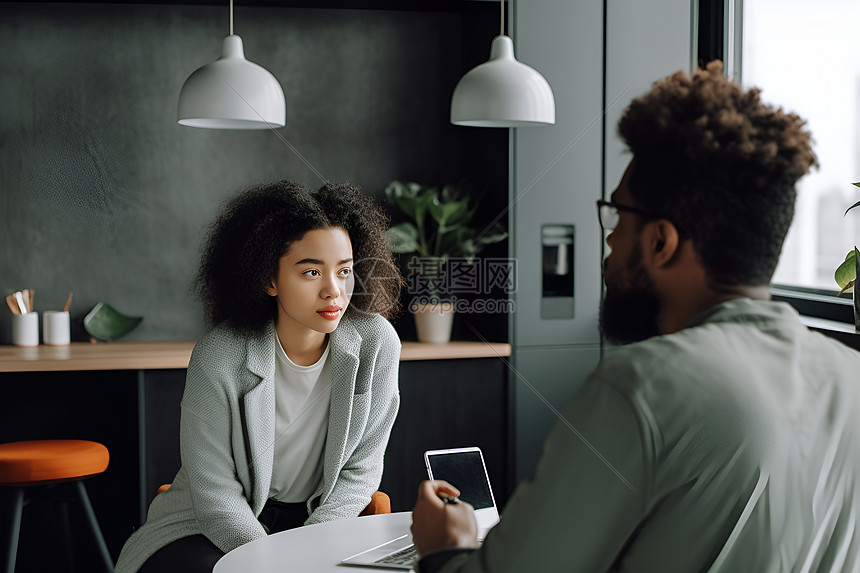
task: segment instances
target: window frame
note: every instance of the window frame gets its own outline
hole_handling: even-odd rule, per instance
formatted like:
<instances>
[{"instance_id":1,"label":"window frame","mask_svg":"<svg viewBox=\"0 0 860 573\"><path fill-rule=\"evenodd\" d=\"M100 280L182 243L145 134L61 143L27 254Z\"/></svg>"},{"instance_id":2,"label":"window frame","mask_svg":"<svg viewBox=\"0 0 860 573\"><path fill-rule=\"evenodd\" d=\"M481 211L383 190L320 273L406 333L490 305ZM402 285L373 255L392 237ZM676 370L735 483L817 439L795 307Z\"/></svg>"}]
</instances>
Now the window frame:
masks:
<instances>
[{"instance_id":1,"label":"window frame","mask_svg":"<svg viewBox=\"0 0 860 573\"><path fill-rule=\"evenodd\" d=\"M693 44L696 52L693 58L701 68L708 62L717 59L724 61L724 70L727 76L737 81L741 76L743 9L743 0L698 0L697 41ZM853 301L850 295L837 296L834 291L788 285L771 284L771 295L773 300L788 303L803 316L854 326ZM839 332L838 338L856 348L860 348L860 333L846 333L836 325L833 330L819 324L815 328L832 334ZM729 62L724 58L727 54Z\"/></svg>"}]
</instances>

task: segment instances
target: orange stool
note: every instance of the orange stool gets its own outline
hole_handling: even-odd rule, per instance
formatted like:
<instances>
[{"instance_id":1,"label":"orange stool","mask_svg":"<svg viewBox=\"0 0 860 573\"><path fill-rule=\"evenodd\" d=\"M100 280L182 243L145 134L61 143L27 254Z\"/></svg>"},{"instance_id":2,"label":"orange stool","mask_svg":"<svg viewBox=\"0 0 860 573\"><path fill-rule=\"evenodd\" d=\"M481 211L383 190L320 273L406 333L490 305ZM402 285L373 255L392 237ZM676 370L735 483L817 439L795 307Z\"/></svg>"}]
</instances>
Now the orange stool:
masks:
<instances>
[{"instance_id":1,"label":"orange stool","mask_svg":"<svg viewBox=\"0 0 860 573\"><path fill-rule=\"evenodd\" d=\"M95 516L82 480L105 471L109 461L109 453L106 447L96 442L80 440L43 440L15 442L0 445L0 493L11 502L11 511L0 517L3 522L0 527L8 530L4 537L6 556L5 573L14 573L23 508L29 500L27 494L28 487L49 486L64 482L74 482L75 495L84 510L86 521L96 541L103 564L107 571L113 572L113 563Z\"/></svg>"}]
</instances>

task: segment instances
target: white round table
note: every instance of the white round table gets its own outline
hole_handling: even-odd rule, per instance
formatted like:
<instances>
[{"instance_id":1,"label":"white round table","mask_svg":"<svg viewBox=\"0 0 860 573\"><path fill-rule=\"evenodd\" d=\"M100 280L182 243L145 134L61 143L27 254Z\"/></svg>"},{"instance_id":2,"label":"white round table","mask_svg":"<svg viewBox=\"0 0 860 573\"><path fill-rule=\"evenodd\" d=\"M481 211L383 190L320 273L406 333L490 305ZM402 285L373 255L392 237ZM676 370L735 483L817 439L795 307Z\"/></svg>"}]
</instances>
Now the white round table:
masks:
<instances>
[{"instance_id":1,"label":"white round table","mask_svg":"<svg viewBox=\"0 0 860 573\"><path fill-rule=\"evenodd\" d=\"M377 569L338 566L341 560L409 532L411 521L411 511L353 518L306 526L274 534L241 546L221 557L212 573L283 573L289 571L308 573L357 573L364 569L369 572Z\"/></svg>"}]
</instances>

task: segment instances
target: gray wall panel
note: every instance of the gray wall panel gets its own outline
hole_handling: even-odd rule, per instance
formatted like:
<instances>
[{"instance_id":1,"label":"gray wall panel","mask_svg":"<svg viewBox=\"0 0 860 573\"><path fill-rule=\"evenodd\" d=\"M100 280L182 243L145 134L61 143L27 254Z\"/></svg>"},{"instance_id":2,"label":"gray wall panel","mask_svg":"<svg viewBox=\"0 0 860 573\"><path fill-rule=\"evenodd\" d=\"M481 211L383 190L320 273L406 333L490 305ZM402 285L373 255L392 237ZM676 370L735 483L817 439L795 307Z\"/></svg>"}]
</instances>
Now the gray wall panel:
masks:
<instances>
[{"instance_id":1,"label":"gray wall panel","mask_svg":"<svg viewBox=\"0 0 860 573\"><path fill-rule=\"evenodd\" d=\"M606 83L607 120L605 145L606 185L605 193L607 198L617 185L630 158L617 134L617 123L626 107L632 99L648 91L653 82L678 70L689 72L691 68L692 5L699 0L656 0L645 2L638 0L607 0Z\"/></svg>"},{"instance_id":2,"label":"gray wall panel","mask_svg":"<svg viewBox=\"0 0 860 573\"><path fill-rule=\"evenodd\" d=\"M557 117L555 126L517 129L515 137L515 174L513 207L516 221L515 254L521 279L516 297L515 337L519 346L598 343L597 314L599 295L599 230L594 203L600 196L600 156L602 144L600 126L602 79L602 2L595 0L572 2L561 0L518 0L516 7L516 47L518 59L540 71L551 85L556 99ZM575 313L573 319L542 319L540 314L541 262L540 225L558 223L575 225L574 271L575 275Z\"/></svg>"},{"instance_id":3,"label":"gray wall panel","mask_svg":"<svg viewBox=\"0 0 860 573\"><path fill-rule=\"evenodd\" d=\"M557 421L556 411L560 411L598 363L600 355L599 346L544 349L517 349L515 356L516 370L510 374L515 398L516 440L517 454L515 472L515 483L531 475L542 453L542 446L548 432Z\"/></svg>"},{"instance_id":4,"label":"gray wall panel","mask_svg":"<svg viewBox=\"0 0 860 573\"><path fill-rule=\"evenodd\" d=\"M688 69L691 61L691 0L618 0L567 2L560 0L516 0L515 37L518 57L543 73L555 90L558 117L556 127L518 129L514 136L513 215L515 231L513 249L519 265L520 284L516 297L517 312L512 321L515 367L524 378L537 381L536 388L559 408L596 364L600 354L598 322L601 281L600 252L602 238L593 202L614 189L628 160L616 135L616 124L629 100L647 90L653 81L678 69ZM540 226L552 223L573 223L576 227L576 294L575 318L567 320L549 320L540 318ZM541 444L551 424L543 404L514 381L515 479L529 475L540 455ZM606 11L606 53L603 52L603 7ZM600 118L605 104L605 128ZM606 89L603 94L604 64ZM605 189L600 188L605 174Z\"/></svg>"},{"instance_id":5,"label":"gray wall panel","mask_svg":"<svg viewBox=\"0 0 860 573\"><path fill-rule=\"evenodd\" d=\"M513 327L515 373L511 373L514 400L513 483L530 475L541 453L543 441L555 418L543 399L556 408L562 407L599 358L598 314L600 294L600 234L594 203L600 196L602 137L601 131L603 2L596 0L569 2L562 0L518 0L515 9L515 41L518 59L540 71L554 89L557 113L555 126L517 129L514 135L512 202L514 233L513 253L518 263L519 284ZM575 305L573 319L546 319L541 317L541 226L547 224L572 224L576 228L573 260Z\"/></svg>"}]
</instances>

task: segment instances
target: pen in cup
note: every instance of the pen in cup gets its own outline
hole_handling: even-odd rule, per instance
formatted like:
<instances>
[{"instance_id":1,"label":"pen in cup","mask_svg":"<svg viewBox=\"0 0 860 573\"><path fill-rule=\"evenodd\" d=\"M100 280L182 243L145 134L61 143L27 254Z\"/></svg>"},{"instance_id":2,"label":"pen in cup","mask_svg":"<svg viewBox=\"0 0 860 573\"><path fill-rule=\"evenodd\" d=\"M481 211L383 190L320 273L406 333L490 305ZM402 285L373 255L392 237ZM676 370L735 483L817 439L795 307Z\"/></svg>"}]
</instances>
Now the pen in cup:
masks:
<instances>
[{"instance_id":1,"label":"pen in cup","mask_svg":"<svg viewBox=\"0 0 860 573\"><path fill-rule=\"evenodd\" d=\"M28 310L23 298L23 294L21 291L17 291L13 293L18 306L20 314L27 314Z\"/></svg>"},{"instance_id":2,"label":"pen in cup","mask_svg":"<svg viewBox=\"0 0 860 573\"><path fill-rule=\"evenodd\" d=\"M6 297L6 301L13 314L18 315L26 314L34 311L34 299L35 291L32 289L24 289L10 293Z\"/></svg>"},{"instance_id":3,"label":"pen in cup","mask_svg":"<svg viewBox=\"0 0 860 573\"><path fill-rule=\"evenodd\" d=\"M14 297L12 293L6 296L6 301L12 313L16 315L20 314L20 310Z\"/></svg>"}]
</instances>

